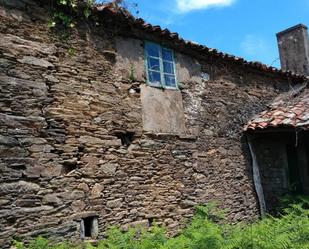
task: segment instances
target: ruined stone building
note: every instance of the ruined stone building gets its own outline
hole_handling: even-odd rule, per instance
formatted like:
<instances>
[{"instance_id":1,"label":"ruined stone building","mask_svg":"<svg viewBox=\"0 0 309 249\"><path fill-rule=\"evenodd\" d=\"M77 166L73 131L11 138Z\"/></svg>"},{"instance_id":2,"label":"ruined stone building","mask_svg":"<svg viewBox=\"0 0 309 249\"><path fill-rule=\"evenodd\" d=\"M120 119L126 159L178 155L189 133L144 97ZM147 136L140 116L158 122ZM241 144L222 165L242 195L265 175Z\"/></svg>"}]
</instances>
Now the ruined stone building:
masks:
<instances>
[{"instance_id":1,"label":"ruined stone building","mask_svg":"<svg viewBox=\"0 0 309 249\"><path fill-rule=\"evenodd\" d=\"M154 221L167 227L170 234L175 234L194 213L194 206L216 200L222 208L228 208L228 217L230 221L254 220L262 213L273 208L281 195L289 192L309 192L308 146L306 128L309 122L309 100L306 89L308 70L308 52L307 29L302 24L278 34L281 61L284 71L255 62L250 62L182 39L177 34L132 17L127 11L99 5L95 10L96 22L79 21L69 41L63 42L47 27L50 7L45 1L19 0L0 0L0 228L0 246L5 247L14 236L27 239L41 235L54 239L102 239L107 226L114 224L123 226L136 225L150 226Z\"/></svg>"}]
</instances>

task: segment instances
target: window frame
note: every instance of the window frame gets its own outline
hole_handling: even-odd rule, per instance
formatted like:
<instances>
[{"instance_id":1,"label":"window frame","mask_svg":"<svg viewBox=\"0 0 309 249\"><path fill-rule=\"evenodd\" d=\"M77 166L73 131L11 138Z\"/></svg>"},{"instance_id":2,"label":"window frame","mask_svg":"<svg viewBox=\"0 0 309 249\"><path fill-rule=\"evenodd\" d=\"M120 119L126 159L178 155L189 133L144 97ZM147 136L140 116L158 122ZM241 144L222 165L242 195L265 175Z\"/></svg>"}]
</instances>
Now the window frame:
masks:
<instances>
[{"instance_id":1,"label":"window frame","mask_svg":"<svg viewBox=\"0 0 309 249\"><path fill-rule=\"evenodd\" d=\"M146 82L148 86L173 90L179 90L176 71L175 55L173 50L154 42L145 40L147 41L144 41L144 57L147 80ZM158 57L148 56L146 48L147 43L148 44L152 44L159 47L159 58ZM160 85L157 86L150 82L149 71L159 72L160 74ZM159 71L149 69L148 64L148 57L156 59L159 59L159 67ZM165 79L164 75L166 74L169 75L173 75L175 79L175 85L174 87L165 85ZM173 74L164 72L164 66L163 61L168 62L173 64ZM172 61L169 61L163 60L163 49L170 51L172 56Z\"/></svg>"}]
</instances>

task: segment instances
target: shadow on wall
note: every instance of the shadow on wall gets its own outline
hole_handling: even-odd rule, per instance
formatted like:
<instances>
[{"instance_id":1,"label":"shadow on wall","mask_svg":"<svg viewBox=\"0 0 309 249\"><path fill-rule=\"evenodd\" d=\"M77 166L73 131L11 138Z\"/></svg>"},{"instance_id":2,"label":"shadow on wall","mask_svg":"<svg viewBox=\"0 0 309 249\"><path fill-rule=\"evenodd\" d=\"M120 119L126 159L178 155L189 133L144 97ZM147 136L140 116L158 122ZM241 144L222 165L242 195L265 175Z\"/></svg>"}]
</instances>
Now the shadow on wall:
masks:
<instances>
[{"instance_id":1,"label":"shadow on wall","mask_svg":"<svg viewBox=\"0 0 309 249\"><path fill-rule=\"evenodd\" d=\"M270 130L254 134L250 134L250 138L252 142L252 146L255 153L260 175L260 182L265 199L266 209L267 212L272 212L276 210L282 197L287 194L297 195L304 194L309 194L309 156L309 145L308 141L309 137L309 133L304 131L297 133L292 129L287 130Z\"/></svg>"}]
</instances>

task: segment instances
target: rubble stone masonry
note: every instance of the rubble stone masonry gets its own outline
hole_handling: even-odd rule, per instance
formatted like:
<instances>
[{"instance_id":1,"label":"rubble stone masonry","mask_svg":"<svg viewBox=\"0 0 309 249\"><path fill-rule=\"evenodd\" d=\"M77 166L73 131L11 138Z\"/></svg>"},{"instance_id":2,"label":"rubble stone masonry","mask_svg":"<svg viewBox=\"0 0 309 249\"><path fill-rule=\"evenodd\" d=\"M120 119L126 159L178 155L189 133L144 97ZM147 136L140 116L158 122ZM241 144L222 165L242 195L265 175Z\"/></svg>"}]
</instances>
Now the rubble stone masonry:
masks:
<instances>
[{"instance_id":1,"label":"rubble stone masonry","mask_svg":"<svg viewBox=\"0 0 309 249\"><path fill-rule=\"evenodd\" d=\"M242 126L251 116L262 111L271 100L281 92L289 90L290 79L270 73L266 73L231 63L222 59L213 60L209 57L194 58L194 54L186 53L173 47L180 61L198 61L200 70L210 75L210 81L193 80L189 77L181 82L181 89L177 94L168 94L170 90L151 89L145 85L145 80L126 77L119 67L117 44L117 39L129 40L129 37L143 41L143 32L133 31L122 32L121 24L107 23L97 26L84 23L78 24L76 30L67 42L63 42L47 28L48 9L30 0L1 0L0 5L0 244L4 249L12 238L29 238L41 235L56 239L68 239L75 240L80 238L80 222L82 218L94 216L98 217L99 240L104 237L104 232L108 226L114 224L126 226L139 224L148 226L154 220L166 227L171 235L175 234L193 214L195 205L207 203L212 200L219 201L220 207L228 209L228 219L233 222L241 220L253 220L259 216L258 204L252 178L251 164L245 137L242 133ZM183 111L179 120L185 120L180 132L152 132L143 126L147 112L147 98L151 90L160 91L183 101L177 110ZM159 42L157 37L144 34L146 38ZM152 113L162 120L161 110ZM190 71L195 68L191 62L188 75L197 74ZM171 108L163 103L160 108ZM141 93L146 103L142 104ZM179 68L184 68L185 62ZM156 120L153 115L150 120Z\"/></svg>"}]
</instances>

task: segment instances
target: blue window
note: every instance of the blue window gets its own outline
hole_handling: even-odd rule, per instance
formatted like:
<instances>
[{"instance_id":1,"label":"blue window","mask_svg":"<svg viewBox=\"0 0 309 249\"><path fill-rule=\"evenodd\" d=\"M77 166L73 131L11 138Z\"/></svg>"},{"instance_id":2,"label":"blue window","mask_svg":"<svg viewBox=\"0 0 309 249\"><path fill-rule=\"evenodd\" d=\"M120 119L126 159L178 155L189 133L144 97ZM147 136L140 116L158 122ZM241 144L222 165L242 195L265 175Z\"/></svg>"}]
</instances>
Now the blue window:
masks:
<instances>
[{"instance_id":1,"label":"blue window","mask_svg":"<svg viewBox=\"0 0 309 249\"><path fill-rule=\"evenodd\" d=\"M174 55L172 50L151 42L145 42L145 54L146 58L147 76L148 83L150 86L161 87L171 89L178 89L177 84L176 78L175 69Z\"/></svg>"}]
</instances>

